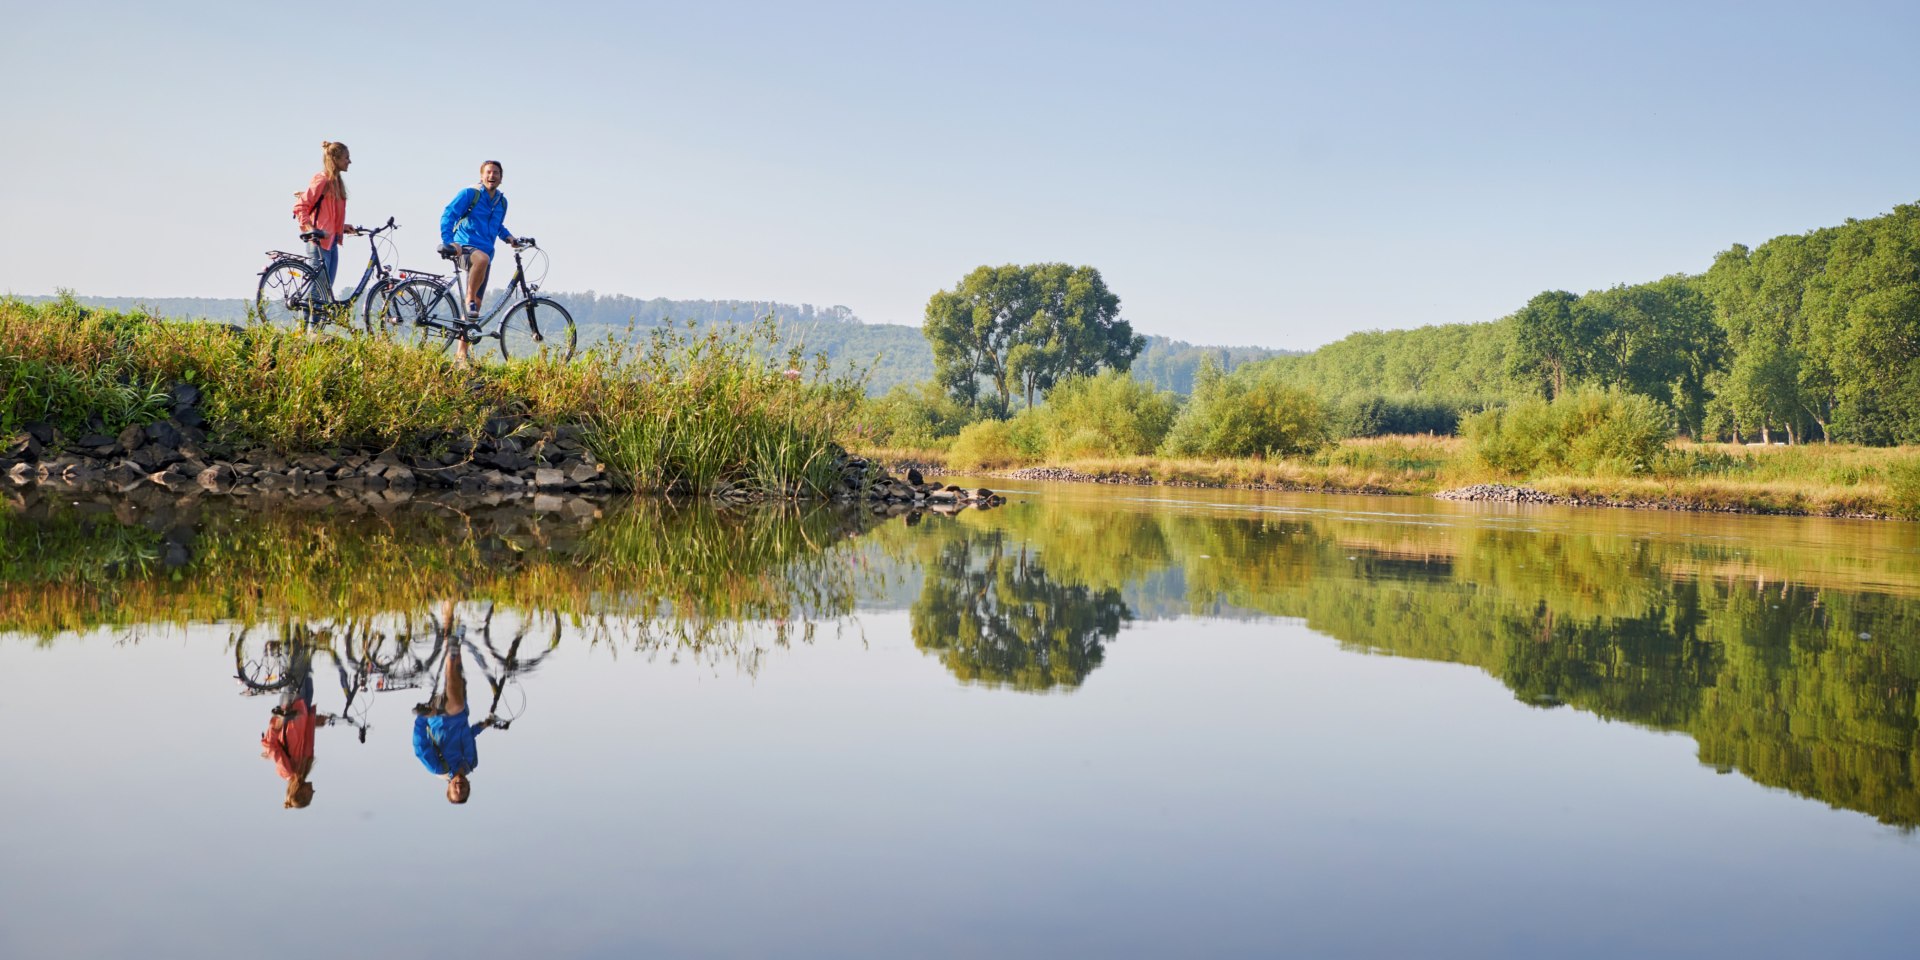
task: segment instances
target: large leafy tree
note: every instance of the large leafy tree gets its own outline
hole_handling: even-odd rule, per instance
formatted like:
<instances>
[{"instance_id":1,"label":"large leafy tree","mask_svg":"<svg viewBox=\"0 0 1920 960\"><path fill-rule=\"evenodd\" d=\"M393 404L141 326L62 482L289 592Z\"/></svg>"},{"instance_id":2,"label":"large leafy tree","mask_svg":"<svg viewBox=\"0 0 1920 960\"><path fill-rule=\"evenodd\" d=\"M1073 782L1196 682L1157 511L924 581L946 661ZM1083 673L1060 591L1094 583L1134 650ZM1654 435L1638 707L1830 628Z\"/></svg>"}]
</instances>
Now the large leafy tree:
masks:
<instances>
[{"instance_id":1,"label":"large leafy tree","mask_svg":"<svg viewBox=\"0 0 1920 960\"><path fill-rule=\"evenodd\" d=\"M982 266L969 273L951 290L938 291L928 302L924 330L934 353L937 380L961 402L979 404L979 384L990 383L1002 414L1009 409L1017 391L1030 407L1062 378L1074 374L1091 375L1104 368L1126 370L1146 344L1119 315L1120 302L1093 267L1051 264Z\"/></svg>"},{"instance_id":2,"label":"large leafy tree","mask_svg":"<svg viewBox=\"0 0 1920 960\"><path fill-rule=\"evenodd\" d=\"M1592 362L1597 339L1591 326L1592 314L1577 309L1580 298L1568 291L1547 291L1533 297L1513 318L1514 348L1508 358L1512 372L1521 379L1532 384L1550 399L1560 396L1586 375Z\"/></svg>"}]
</instances>

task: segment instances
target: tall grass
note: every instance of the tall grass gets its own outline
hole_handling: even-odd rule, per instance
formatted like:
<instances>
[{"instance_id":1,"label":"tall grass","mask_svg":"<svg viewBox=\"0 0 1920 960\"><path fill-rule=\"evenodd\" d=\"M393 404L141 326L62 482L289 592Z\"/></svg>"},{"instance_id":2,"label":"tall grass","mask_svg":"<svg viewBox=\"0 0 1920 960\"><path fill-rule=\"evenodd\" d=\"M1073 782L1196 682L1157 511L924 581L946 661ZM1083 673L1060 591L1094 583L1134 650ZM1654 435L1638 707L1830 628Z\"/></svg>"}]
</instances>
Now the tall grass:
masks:
<instances>
[{"instance_id":1,"label":"tall grass","mask_svg":"<svg viewBox=\"0 0 1920 960\"><path fill-rule=\"evenodd\" d=\"M701 493L740 487L783 496L826 493L835 481L832 442L839 424L848 418L861 396L856 382L830 378L824 357L814 359L810 378L793 355L777 359L774 327L765 323L747 332L692 334L692 328L660 327L638 349L612 342L592 356L604 391L586 410L587 444L623 485L633 490Z\"/></svg>"},{"instance_id":2,"label":"tall grass","mask_svg":"<svg viewBox=\"0 0 1920 960\"><path fill-rule=\"evenodd\" d=\"M450 358L381 338L308 336L259 325L238 329L219 324L163 321L144 315L87 311L68 300L45 305L0 299L0 428L46 419L71 434L91 424L109 430L166 416L166 386L183 381L201 388L201 408L217 440L238 446L261 445L287 453L349 449L426 449L456 437L478 435L492 416L521 414L544 426L575 425L616 485L635 490L703 493L740 488L776 495L819 494L834 484L833 435L859 396L856 382L831 376L823 357L803 367L798 356L778 353L772 324L695 336L679 327L662 327L641 344L608 340L569 364L541 357L464 368Z\"/></svg>"}]
</instances>

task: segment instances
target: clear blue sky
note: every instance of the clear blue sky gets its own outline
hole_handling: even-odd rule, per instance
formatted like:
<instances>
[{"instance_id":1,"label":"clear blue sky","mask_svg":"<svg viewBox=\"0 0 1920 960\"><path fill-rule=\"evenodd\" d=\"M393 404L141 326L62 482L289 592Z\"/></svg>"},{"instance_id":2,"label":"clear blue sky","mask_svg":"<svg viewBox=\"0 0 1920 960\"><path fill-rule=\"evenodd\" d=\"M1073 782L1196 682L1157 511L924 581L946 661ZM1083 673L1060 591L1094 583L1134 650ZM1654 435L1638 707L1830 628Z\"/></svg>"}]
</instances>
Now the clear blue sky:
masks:
<instances>
[{"instance_id":1,"label":"clear blue sky","mask_svg":"<svg viewBox=\"0 0 1920 960\"><path fill-rule=\"evenodd\" d=\"M1545 288L1585 290L1703 268L1727 245L1867 217L1919 198L1920 5L1909 3L776 3L142 4L0 0L0 292L162 296L247 296L264 249L292 245L291 194L315 172L322 138L352 146L350 221L400 220L402 261L431 265L439 210L487 157L504 161L512 227L551 248L550 289L848 305L868 321L918 323L928 296L982 263L1062 261L1099 267L1137 330L1200 342L1311 348L1355 330L1495 319Z\"/></svg>"}]
</instances>

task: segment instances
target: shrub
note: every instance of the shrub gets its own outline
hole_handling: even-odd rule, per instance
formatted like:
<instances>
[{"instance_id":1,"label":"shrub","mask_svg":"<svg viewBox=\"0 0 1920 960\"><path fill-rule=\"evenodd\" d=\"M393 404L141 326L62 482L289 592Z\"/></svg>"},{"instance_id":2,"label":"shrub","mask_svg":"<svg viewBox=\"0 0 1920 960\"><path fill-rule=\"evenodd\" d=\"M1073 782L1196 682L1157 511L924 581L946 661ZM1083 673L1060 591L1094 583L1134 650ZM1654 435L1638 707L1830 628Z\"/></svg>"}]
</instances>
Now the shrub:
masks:
<instances>
[{"instance_id":1,"label":"shrub","mask_svg":"<svg viewBox=\"0 0 1920 960\"><path fill-rule=\"evenodd\" d=\"M1909 458L1890 463L1886 469L1887 482L1893 514L1904 519L1920 520L1920 459Z\"/></svg>"},{"instance_id":2,"label":"shrub","mask_svg":"<svg viewBox=\"0 0 1920 960\"><path fill-rule=\"evenodd\" d=\"M1650 398L1617 390L1585 389L1560 396L1550 403L1539 399L1524 400L1502 409L1489 410L1468 419L1464 429L1476 455L1485 465L1506 473L1567 472L1602 475L1648 473L1661 463L1660 454L1674 434L1669 411Z\"/></svg>"},{"instance_id":3,"label":"shrub","mask_svg":"<svg viewBox=\"0 0 1920 960\"><path fill-rule=\"evenodd\" d=\"M1174 395L1137 380L1125 372L1108 370L1094 376L1073 376L1061 380L1047 395L1042 406L1023 410L1016 419L1015 433L1030 438L1023 446L1034 448L1047 457L1055 460L1144 455L1158 448L1170 428L1179 404Z\"/></svg>"},{"instance_id":4,"label":"shrub","mask_svg":"<svg viewBox=\"0 0 1920 960\"><path fill-rule=\"evenodd\" d=\"M986 420L971 424L961 430L950 447L948 461L950 466L960 469L996 468L1028 461L1031 456L1019 450L1014 444L1012 424L1008 421Z\"/></svg>"},{"instance_id":5,"label":"shrub","mask_svg":"<svg viewBox=\"0 0 1920 960\"><path fill-rule=\"evenodd\" d=\"M1246 366L1226 375L1206 366L1197 377L1195 392L1174 422L1161 449L1171 456L1239 457L1282 457L1314 452L1328 441L1327 419L1321 404L1312 393L1279 382L1274 372L1263 366Z\"/></svg>"},{"instance_id":6,"label":"shrub","mask_svg":"<svg viewBox=\"0 0 1920 960\"><path fill-rule=\"evenodd\" d=\"M1334 436L1345 438L1419 434L1453 435L1458 431L1462 410L1453 403L1429 398L1412 397L1354 396L1333 405L1328 413L1329 433Z\"/></svg>"},{"instance_id":7,"label":"shrub","mask_svg":"<svg viewBox=\"0 0 1920 960\"><path fill-rule=\"evenodd\" d=\"M850 429L851 435L878 445L926 449L946 446L975 418L974 413L952 397L935 380L898 385L883 396L863 401L855 415L855 423Z\"/></svg>"}]
</instances>

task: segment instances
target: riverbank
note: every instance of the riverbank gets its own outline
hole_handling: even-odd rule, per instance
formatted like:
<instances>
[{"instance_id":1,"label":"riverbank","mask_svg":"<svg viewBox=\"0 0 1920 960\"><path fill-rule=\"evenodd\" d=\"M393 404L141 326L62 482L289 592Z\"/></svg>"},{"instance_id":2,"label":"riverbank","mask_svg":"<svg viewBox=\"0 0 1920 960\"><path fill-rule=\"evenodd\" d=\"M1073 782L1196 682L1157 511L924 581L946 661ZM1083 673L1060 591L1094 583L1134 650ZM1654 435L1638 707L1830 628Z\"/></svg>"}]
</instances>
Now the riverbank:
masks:
<instances>
[{"instance_id":1,"label":"riverbank","mask_svg":"<svg viewBox=\"0 0 1920 960\"><path fill-rule=\"evenodd\" d=\"M1920 447L1876 448L1835 444L1765 447L1677 442L1668 446L1668 474L1619 477L1549 475L1516 478L1479 465L1467 441L1452 437L1408 436L1346 440L1309 457L1287 460L1200 460L1145 457L1082 460L1026 466L1005 465L965 470L969 474L1007 479L1369 495L1434 496L1455 500L1701 512L1820 516L1868 519L1920 519ZM897 468L953 469L939 450L864 449L861 453Z\"/></svg>"},{"instance_id":2,"label":"riverbank","mask_svg":"<svg viewBox=\"0 0 1920 960\"><path fill-rule=\"evenodd\" d=\"M417 486L526 491L636 492L758 498L826 498L846 491L850 461L833 441L838 423L858 396L858 384L772 353L770 330L730 338L662 328L638 346L604 341L568 364L539 357L467 367L449 357L372 336L333 337L263 326L165 320L134 313L88 310L69 300L44 305L0 299L0 469L19 483L134 484L223 492L245 486L306 485L405 490Z\"/></svg>"}]
</instances>

